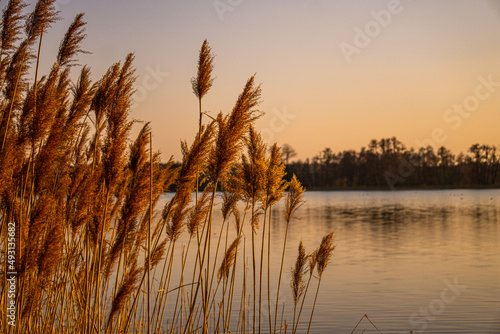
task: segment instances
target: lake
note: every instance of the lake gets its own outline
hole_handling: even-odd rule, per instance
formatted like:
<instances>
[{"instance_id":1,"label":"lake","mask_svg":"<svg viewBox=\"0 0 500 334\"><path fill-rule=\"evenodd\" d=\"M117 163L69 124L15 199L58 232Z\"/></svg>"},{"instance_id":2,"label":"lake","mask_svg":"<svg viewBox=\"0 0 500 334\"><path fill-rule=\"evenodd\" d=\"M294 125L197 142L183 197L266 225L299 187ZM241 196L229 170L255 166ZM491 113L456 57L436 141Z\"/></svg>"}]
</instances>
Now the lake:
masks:
<instances>
[{"instance_id":1,"label":"lake","mask_svg":"<svg viewBox=\"0 0 500 334\"><path fill-rule=\"evenodd\" d=\"M308 254L317 248L323 236L335 229L335 249L332 259L323 276L313 321L311 333L350 333L365 313L382 333L452 333L500 333L500 190L490 190L352 191L312 191L305 194L306 203L297 211L296 218L290 224L280 301L280 308L285 304L285 319L293 319L293 301L290 291L290 269L296 259L298 243L302 240ZM275 295L283 239L286 225L283 219L284 202L280 201L272 210L271 239L271 294ZM317 280L313 279L307 297L298 333L306 332ZM247 300L251 298L251 232L246 221L246 257L248 269ZM377 329L364 318L354 333L377 333ZM218 238L221 217L219 204L215 209L214 237ZM266 311L262 314L264 334L268 332ZM242 275L240 250L238 261L238 278ZM240 297L235 295L234 305L239 305ZM184 244L188 237L184 234L179 241ZM238 311L233 312L236 319L232 327L236 326ZM267 310L267 304L264 297L263 310ZM172 195L165 195L164 202ZM260 245L260 233L256 239Z\"/></svg>"}]
</instances>

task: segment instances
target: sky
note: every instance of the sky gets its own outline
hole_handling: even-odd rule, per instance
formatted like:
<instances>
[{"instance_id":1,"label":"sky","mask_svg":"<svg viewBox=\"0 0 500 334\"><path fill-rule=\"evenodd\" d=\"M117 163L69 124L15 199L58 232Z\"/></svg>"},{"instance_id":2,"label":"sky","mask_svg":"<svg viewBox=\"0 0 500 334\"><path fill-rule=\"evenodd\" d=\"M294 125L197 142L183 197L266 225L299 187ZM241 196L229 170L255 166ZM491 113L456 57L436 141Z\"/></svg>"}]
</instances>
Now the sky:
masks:
<instances>
[{"instance_id":1,"label":"sky","mask_svg":"<svg viewBox=\"0 0 500 334\"><path fill-rule=\"evenodd\" d=\"M266 113L255 123L267 143L290 144L297 152L297 159L311 158L328 146L335 152L367 146L370 140L395 136L408 147L445 146L455 153L464 152L474 143L500 146L500 2L493 0L464 1L460 0L392 0L388 1L368 0L346 1L327 0L57 0L61 18L44 37L41 62L44 74L54 61L60 39L76 14L84 11L88 23L83 48L93 53L79 56L79 62L91 66L93 80L98 80L113 63L123 60L129 52L134 52L138 88L131 114L132 119L152 122L154 150L161 150L164 162L172 155L180 160L180 140L191 142L195 138L198 118L198 102L191 89L190 79L196 74L198 51L206 38L215 53L214 84L203 101L203 109L211 115L230 112L247 79L255 73L257 83L262 83L262 102L258 109ZM137 134L139 124L132 130Z\"/></svg>"}]
</instances>

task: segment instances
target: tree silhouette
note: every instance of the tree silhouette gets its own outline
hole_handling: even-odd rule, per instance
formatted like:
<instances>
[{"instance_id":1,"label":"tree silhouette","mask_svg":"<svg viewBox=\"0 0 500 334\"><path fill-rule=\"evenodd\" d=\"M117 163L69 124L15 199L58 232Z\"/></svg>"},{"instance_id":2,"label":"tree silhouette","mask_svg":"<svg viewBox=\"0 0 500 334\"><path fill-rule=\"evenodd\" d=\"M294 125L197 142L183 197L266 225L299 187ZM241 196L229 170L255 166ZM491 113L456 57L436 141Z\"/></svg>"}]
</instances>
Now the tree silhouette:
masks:
<instances>
[{"instance_id":1,"label":"tree silhouette","mask_svg":"<svg viewBox=\"0 0 500 334\"><path fill-rule=\"evenodd\" d=\"M286 164L289 164L289 160L297 155L296 151L288 144L284 144L282 148L283 156L284 160Z\"/></svg>"},{"instance_id":2,"label":"tree silhouette","mask_svg":"<svg viewBox=\"0 0 500 334\"><path fill-rule=\"evenodd\" d=\"M284 160L287 165L288 178L295 173L303 182L304 186L311 188L367 188L374 187L378 188L395 187L451 187L500 186L496 176L500 167L499 157L494 146L475 144L470 147L467 154L461 153L454 155L450 150L443 146L436 149L431 146L415 148L408 148L395 137L378 139L372 139L367 146L357 151L349 150L336 153L330 148L325 148L311 159L303 161L290 162L290 158L295 157L295 150L288 145L284 145Z\"/></svg>"}]
</instances>

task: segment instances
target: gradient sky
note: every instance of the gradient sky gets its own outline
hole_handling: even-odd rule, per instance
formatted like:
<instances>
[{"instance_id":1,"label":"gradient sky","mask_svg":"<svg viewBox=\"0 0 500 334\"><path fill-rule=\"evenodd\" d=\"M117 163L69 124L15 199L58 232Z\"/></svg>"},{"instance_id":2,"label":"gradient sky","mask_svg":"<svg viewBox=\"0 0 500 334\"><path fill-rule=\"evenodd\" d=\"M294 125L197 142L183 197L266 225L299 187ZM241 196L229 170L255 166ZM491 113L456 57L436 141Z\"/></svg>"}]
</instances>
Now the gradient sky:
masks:
<instances>
[{"instance_id":1,"label":"gradient sky","mask_svg":"<svg viewBox=\"0 0 500 334\"><path fill-rule=\"evenodd\" d=\"M208 40L215 54L214 84L204 101L204 109L215 115L218 111L229 112L248 78L256 72L256 81L262 83L262 103L258 108L267 114L256 122L268 142L288 143L298 152L298 159L310 158L328 146L335 152L346 149L358 150L372 139L395 136L409 147L435 143L435 147L443 145L455 152L466 151L472 143L500 145L500 5L499 1L421 0L382 1L294 0L144 0L57 0L61 18L44 38L41 66L45 73L53 61L59 42L76 13L84 12L88 26L83 48L93 53L80 56L80 63L91 66L94 80L98 80L112 63L123 60L128 52L136 52L137 86L150 89L137 103L130 116L136 119L152 122L154 149L162 151L163 161L171 155L180 160L180 139L193 140L197 126L197 100L191 90L190 79L195 75L198 52L204 39ZM168 75L159 75L155 81L148 72L157 70ZM346 58L346 45L358 49ZM217 13L216 4L229 10ZM385 19L382 25L375 20L377 15ZM361 36L359 30L372 36Z\"/></svg>"}]
</instances>

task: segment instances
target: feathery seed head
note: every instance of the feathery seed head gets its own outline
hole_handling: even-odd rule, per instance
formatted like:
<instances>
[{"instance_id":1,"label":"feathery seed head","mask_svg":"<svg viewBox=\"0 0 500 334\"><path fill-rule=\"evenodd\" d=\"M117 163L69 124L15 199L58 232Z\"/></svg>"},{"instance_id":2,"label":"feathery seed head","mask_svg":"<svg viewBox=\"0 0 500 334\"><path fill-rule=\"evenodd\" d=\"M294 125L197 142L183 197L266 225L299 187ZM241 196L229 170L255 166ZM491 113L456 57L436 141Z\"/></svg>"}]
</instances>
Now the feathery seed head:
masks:
<instances>
[{"instance_id":1,"label":"feathery seed head","mask_svg":"<svg viewBox=\"0 0 500 334\"><path fill-rule=\"evenodd\" d=\"M217 118L218 129L215 147L211 154L208 170L212 182L216 183L220 181L224 183L239 154L245 134L252 122L260 116L254 108L258 105L260 98L261 91L260 86L255 86L254 81L254 75L247 82L234 107L231 113L224 118L220 112Z\"/></svg>"},{"instance_id":2,"label":"feathery seed head","mask_svg":"<svg viewBox=\"0 0 500 334\"><path fill-rule=\"evenodd\" d=\"M336 248L333 244L334 234L334 230L328 234L324 236L320 245L316 253L317 270L320 277L321 277L328 264L330 261L333 251Z\"/></svg>"},{"instance_id":3,"label":"feathery seed head","mask_svg":"<svg viewBox=\"0 0 500 334\"><path fill-rule=\"evenodd\" d=\"M112 303L111 309L110 313L108 317L108 327L113 321L114 317L118 312L122 310L125 305L128 298L135 291L136 285L139 280L140 270L134 266L127 273L124 278Z\"/></svg>"},{"instance_id":4,"label":"feathery seed head","mask_svg":"<svg viewBox=\"0 0 500 334\"><path fill-rule=\"evenodd\" d=\"M231 244L227 250L226 250L224 258L219 268L217 277L219 282L223 277L227 280L228 279L231 267L233 264L236 257L236 254L237 250L241 237L237 237Z\"/></svg>"},{"instance_id":5,"label":"feathery seed head","mask_svg":"<svg viewBox=\"0 0 500 334\"><path fill-rule=\"evenodd\" d=\"M56 22L59 18L57 16L59 12L54 7L55 0L38 0L32 13L29 15L26 26L26 32L30 41L32 41L39 36L50 27L52 23Z\"/></svg>"},{"instance_id":6,"label":"feathery seed head","mask_svg":"<svg viewBox=\"0 0 500 334\"><path fill-rule=\"evenodd\" d=\"M23 23L24 16L22 13L23 8L27 6L22 0L10 0L3 12L1 27L2 27L0 37L1 47L4 52L14 51L15 42L21 38L19 37Z\"/></svg>"},{"instance_id":7,"label":"feathery seed head","mask_svg":"<svg viewBox=\"0 0 500 334\"><path fill-rule=\"evenodd\" d=\"M292 269L291 287L294 300L294 303L297 304L305 289L304 276L307 259L302 241L300 241L298 249L298 255L294 266Z\"/></svg>"},{"instance_id":8,"label":"feathery seed head","mask_svg":"<svg viewBox=\"0 0 500 334\"><path fill-rule=\"evenodd\" d=\"M297 179L295 175L293 175L292 179L289 183L289 188L288 193L286 197L285 210L284 216L287 223L289 223L295 211L304 203L303 196L305 190Z\"/></svg>"},{"instance_id":9,"label":"feathery seed head","mask_svg":"<svg viewBox=\"0 0 500 334\"><path fill-rule=\"evenodd\" d=\"M214 80L211 76L213 69L213 61L215 56L213 54L211 48L205 39L200 50L198 64L198 70L197 77L191 79L193 91L197 98L201 100L211 87Z\"/></svg>"},{"instance_id":10,"label":"feathery seed head","mask_svg":"<svg viewBox=\"0 0 500 334\"><path fill-rule=\"evenodd\" d=\"M209 203L211 191L210 187L206 187L202 194L198 200L198 201L190 211L187 226L190 237L194 237L196 233L203 222L206 216L210 209Z\"/></svg>"},{"instance_id":11,"label":"feathery seed head","mask_svg":"<svg viewBox=\"0 0 500 334\"><path fill-rule=\"evenodd\" d=\"M60 66L70 65L71 63L77 61L72 58L78 53L90 53L81 49L80 44L86 36L85 32L85 28L86 22L82 20L84 15L85 14L81 13L76 16L74 20L68 29L61 43L59 48L59 52L57 57L57 61Z\"/></svg>"}]
</instances>

